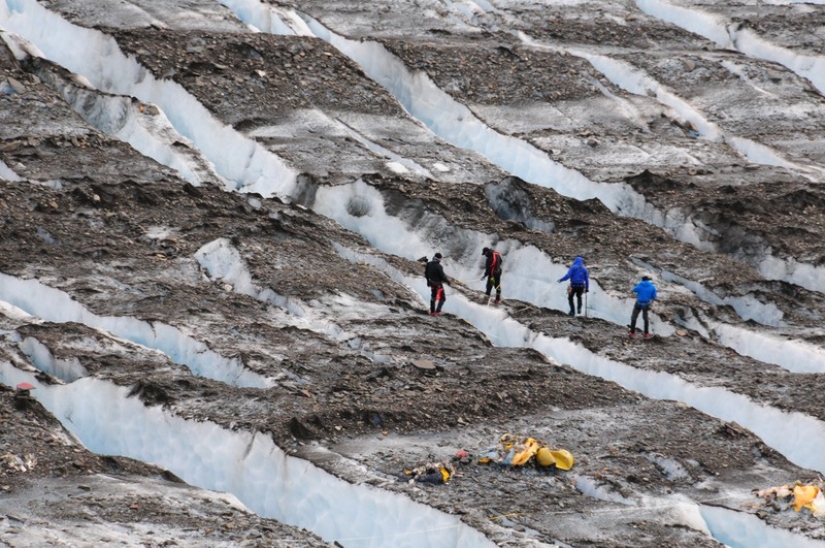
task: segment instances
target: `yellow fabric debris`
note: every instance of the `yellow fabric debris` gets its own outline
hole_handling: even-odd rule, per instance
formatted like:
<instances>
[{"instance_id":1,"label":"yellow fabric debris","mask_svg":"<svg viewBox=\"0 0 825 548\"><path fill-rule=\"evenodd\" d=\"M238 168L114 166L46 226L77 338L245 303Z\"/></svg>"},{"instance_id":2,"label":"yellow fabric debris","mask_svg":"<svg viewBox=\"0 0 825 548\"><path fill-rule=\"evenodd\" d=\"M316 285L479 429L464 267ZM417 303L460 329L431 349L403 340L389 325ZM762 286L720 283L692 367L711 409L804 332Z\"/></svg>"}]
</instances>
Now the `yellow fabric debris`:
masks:
<instances>
[{"instance_id":1,"label":"yellow fabric debris","mask_svg":"<svg viewBox=\"0 0 825 548\"><path fill-rule=\"evenodd\" d=\"M756 495L762 498L769 499L773 497L783 499L788 497L792 495L793 493L791 489L788 485L783 485L781 486L777 486L757 491Z\"/></svg>"},{"instance_id":2,"label":"yellow fabric debris","mask_svg":"<svg viewBox=\"0 0 825 548\"><path fill-rule=\"evenodd\" d=\"M776 500L784 500L793 497L793 509L798 512L803 508L807 508L817 517L825 516L825 496L823 493L821 481L818 485L804 484L798 481L793 484L789 484L753 491L755 495L765 499L766 503L770 503Z\"/></svg>"},{"instance_id":3,"label":"yellow fabric debris","mask_svg":"<svg viewBox=\"0 0 825 548\"><path fill-rule=\"evenodd\" d=\"M542 467L550 467L554 465L560 470L570 470L575 462L571 453L564 449L551 449L543 441L530 437L524 438L521 442L514 434L506 433L500 437L497 445L483 450L477 460L479 464L495 463L504 466L522 467L532 463Z\"/></svg>"},{"instance_id":4,"label":"yellow fabric debris","mask_svg":"<svg viewBox=\"0 0 825 548\"><path fill-rule=\"evenodd\" d=\"M574 463L574 459L572 454L568 451L564 449L559 449L551 451L551 452L556 462L556 467L561 470L569 470L573 467Z\"/></svg>"},{"instance_id":5,"label":"yellow fabric debris","mask_svg":"<svg viewBox=\"0 0 825 548\"><path fill-rule=\"evenodd\" d=\"M535 454L539 447L538 442L532 438L527 438L523 443L519 445L511 463L512 466L521 466L528 462Z\"/></svg>"},{"instance_id":6,"label":"yellow fabric debris","mask_svg":"<svg viewBox=\"0 0 825 548\"><path fill-rule=\"evenodd\" d=\"M794 510L799 511L802 507L807 508L813 511L814 509L812 504L814 500L820 492L819 488L815 486L803 485L797 485L793 487L794 503Z\"/></svg>"},{"instance_id":7,"label":"yellow fabric debris","mask_svg":"<svg viewBox=\"0 0 825 548\"><path fill-rule=\"evenodd\" d=\"M536 461L539 465L543 467L547 467L551 466L557 463L553 455L551 450L545 446L538 449L536 456Z\"/></svg>"}]
</instances>

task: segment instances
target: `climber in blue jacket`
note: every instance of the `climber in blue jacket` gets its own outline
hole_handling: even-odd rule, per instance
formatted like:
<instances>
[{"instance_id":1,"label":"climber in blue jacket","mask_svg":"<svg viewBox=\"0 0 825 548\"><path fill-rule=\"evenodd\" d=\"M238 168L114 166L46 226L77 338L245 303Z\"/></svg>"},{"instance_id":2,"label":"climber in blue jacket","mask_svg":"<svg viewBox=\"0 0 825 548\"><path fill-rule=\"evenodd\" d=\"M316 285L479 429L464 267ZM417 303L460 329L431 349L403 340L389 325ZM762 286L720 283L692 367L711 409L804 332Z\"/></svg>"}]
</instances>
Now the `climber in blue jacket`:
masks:
<instances>
[{"instance_id":1,"label":"climber in blue jacket","mask_svg":"<svg viewBox=\"0 0 825 548\"><path fill-rule=\"evenodd\" d=\"M577 256L568 271L566 275L558 280L559 284L569 279L570 283L568 290L569 316L575 316L574 301L574 296L577 296L577 310L580 315L582 312L582 294L589 292L589 271L584 265L584 258Z\"/></svg>"},{"instance_id":2,"label":"climber in blue jacket","mask_svg":"<svg viewBox=\"0 0 825 548\"><path fill-rule=\"evenodd\" d=\"M648 314L651 304L657 297L657 293L656 289L649 276L643 276L641 281L632 289L636 296L636 301L632 312L629 337L634 338L635 336L636 324L639 313L641 312L643 317L644 331L644 338L650 338Z\"/></svg>"}]
</instances>

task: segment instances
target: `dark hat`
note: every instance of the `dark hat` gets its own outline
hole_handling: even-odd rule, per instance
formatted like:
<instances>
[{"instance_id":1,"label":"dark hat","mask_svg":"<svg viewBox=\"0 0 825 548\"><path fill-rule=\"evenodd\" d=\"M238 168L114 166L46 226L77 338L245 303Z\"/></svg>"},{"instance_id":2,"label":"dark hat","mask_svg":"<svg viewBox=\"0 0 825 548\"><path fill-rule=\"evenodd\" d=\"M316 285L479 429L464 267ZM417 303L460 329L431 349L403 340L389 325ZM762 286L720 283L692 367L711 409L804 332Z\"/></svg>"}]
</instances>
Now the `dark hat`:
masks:
<instances>
[{"instance_id":1,"label":"dark hat","mask_svg":"<svg viewBox=\"0 0 825 548\"><path fill-rule=\"evenodd\" d=\"M488 247L484 247L482 251L482 255L486 255L490 250Z\"/></svg>"},{"instance_id":2,"label":"dark hat","mask_svg":"<svg viewBox=\"0 0 825 548\"><path fill-rule=\"evenodd\" d=\"M642 280L645 281L650 281L651 279L650 277L645 275L645 276L642 277Z\"/></svg>"},{"instance_id":3,"label":"dark hat","mask_svg":"<svg viewBox=\"0 0 825 548\"><path fill-rule=\"evenodd\" d=\"M434 256L436 259L440 259L442 258L442 254L440 252L436 252Z\"/></svg>"}]
</instances>

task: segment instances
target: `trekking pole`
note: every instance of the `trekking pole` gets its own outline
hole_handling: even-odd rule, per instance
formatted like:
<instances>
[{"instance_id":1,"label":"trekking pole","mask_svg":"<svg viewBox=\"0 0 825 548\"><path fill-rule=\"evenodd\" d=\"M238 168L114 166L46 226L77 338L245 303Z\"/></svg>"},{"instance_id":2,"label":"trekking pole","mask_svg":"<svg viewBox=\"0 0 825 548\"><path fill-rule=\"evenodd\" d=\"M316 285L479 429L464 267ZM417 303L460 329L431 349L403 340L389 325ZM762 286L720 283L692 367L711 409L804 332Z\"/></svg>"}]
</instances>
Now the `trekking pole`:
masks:
<instances>
[{"instance_id":1,"label":"trekking pole","mask_svg":"<svg viewBox=\"0 0 825 548\"><path fill-rule=\"evenodd\" d=\"M585 294L585 318L589 317L588 316L588 295L589 291L586 291Z\"/></svg>"}]
</instances>

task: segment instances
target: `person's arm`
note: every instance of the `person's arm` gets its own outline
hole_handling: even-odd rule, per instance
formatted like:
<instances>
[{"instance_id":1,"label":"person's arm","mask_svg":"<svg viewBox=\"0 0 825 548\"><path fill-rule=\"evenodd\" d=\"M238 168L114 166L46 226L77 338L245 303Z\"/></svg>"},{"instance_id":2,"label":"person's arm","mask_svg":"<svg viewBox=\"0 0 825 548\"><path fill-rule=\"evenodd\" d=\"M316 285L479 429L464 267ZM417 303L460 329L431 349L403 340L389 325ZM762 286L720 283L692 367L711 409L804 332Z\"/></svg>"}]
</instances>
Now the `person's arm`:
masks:
<instances>
[{"instance_id":1,"label":"person's arm","mask_svg":"<svg viewBox=\"0 0 825 548\"><path fill-rule=\"evenodd\" d=\"M440 276L444 284L452 286L452 284L450 280L444 272L443 267L441 264L438 265Z\"/></svg>"},{"instance_id":2,"label":"person's arm","mask_svg":"<svg viewBox=\"0 0 825 548\"><path fill-rule=\"evenodd\" d=\"M572 266L568 271L563 277L558 280L559 283L564 282L564 281L569 279L572 273Z\"/></svg>"}]
</instances>

